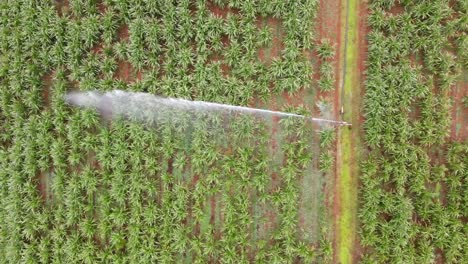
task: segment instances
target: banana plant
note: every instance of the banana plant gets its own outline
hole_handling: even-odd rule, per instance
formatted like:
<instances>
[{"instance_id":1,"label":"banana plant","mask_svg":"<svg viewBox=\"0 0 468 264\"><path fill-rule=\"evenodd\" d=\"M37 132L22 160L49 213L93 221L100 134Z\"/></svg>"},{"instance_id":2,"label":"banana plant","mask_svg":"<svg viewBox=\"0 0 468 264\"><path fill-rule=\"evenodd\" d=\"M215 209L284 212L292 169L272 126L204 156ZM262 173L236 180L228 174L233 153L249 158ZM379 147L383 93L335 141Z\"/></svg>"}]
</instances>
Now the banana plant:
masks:
<instances>
[{"instance_id":1,"label":"banana plant","mask_svg":"<svg viewBox=\"0 0 468 264\"><path fill-rule=\"evenodd\" d=\"M319 57L324 60L330 59L334 58L335 54L335 48L334 46L329 39L322 39L316 49L317 52Z\"/></svg>"},{"instance_id":2,"label":"banana plant","mask_svg":"<svg viewBox=\"0 0 468 264\"><path fill-rule=\"evenodd\" d=\"M319 137L320 147L326 149L330 147L333 142L334 142L336 137L335 130L336 129L330 128L325 128L319 132Z\"/></svg>"}]
</instances>

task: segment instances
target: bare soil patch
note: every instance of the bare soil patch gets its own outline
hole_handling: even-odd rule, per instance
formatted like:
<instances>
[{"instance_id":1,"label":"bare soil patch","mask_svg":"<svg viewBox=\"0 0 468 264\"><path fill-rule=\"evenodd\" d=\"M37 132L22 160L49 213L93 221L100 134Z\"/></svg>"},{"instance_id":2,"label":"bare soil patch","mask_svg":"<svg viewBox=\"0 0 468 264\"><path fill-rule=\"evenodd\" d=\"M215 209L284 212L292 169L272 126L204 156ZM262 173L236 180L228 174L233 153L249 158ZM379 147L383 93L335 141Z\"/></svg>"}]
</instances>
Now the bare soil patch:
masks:
<instances>
[{"instance_id":1,"label":"bare soil patch","mask_svg":"<svg viewBox=\"0 0 468 264\"><path fill-rule=\"evenodd\" d=\"M57 12L60 17L66 15L69 11L69 0L55 0L55 7L57 11Z\"/></svg>"},{"instance_id":2,"label":"bare soil patch","mask_svg":"<svg viewBox=\"0 0 468 264\"><path fill-rule=\"evenodd\" d=\"M127 83L129 83L133 81L134 80L134 76L133 75L134 69L132 65L127 61L125 61L119 60L117 70L115 71L114 78L121 80Z\"/></svg>"},{"instance_id":3,"label":"bare soil patch","mask_svg":"<svg viewBox=\"0 0 468 264\"><path fill-rule=\"evenodd\" d=\"M51 87L53 84L53 78L54 72L47 72L42 78L42 100L44 108L49 108L50 106L51 101L50 98Z\"/></svg>"},{"instance_id":4,"label":"bare soil patch","mask_svg":"<svg viewBox=\"0 0 468 264\"><path fill-rule=\"evenodd\" d=\"M117 33L119 41L124 41L128 40L129 36L129 26L126 24L122 24L117 31Z\"/></svg>"},{"instance_id":5,"label":"bare soil patch","mask_svg":"<svg viewBox=\"0 0 468 264\"><path fill-rule=\"evenodd\" d=\"M450 138L453 141L460 141L460 142L468 140L468 109L463 104L463 98L468 95L468 84L464 78L462 78L451 91L451 97L453 98L452 113L452 120Z\"/></svg>"},{"instance_id":6,"label":"bare soil patch","mask_svg":"<svg viewBox=\"0 0 468 264\"><path fill-rule=\"evenodd\" d=\"M49 173L47 170L46 172L42 172L37 176L38 182L38 190L41 198L43 202L46 202L48 199L47 182L49 177Z\"/></svg>"},{"instance_id":7,"label":"bare soil patch","mask_svg":"<svg viewBox=\"0 0 468 264\"><path fill-rule=\"evenodd\" d=\"M240 10L235 8L230 8L226 6L224 7L219 6L215 4L211 1L208 1L207 7L210 12L216 16L221 18L226 19L229 13L230 14L234 15L238 15L240 14Z\"/></svg>"}]
</instances>

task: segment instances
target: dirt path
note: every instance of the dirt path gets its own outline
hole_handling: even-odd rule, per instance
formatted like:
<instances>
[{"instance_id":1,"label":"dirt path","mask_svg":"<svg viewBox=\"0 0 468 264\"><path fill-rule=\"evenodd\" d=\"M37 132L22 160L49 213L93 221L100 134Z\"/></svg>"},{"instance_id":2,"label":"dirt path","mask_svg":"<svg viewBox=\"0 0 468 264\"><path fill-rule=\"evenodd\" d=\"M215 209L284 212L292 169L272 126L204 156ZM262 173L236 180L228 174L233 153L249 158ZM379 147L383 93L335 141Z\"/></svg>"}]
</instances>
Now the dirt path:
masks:
<instances>
[{"instance_id":1,"label":"dirt path","mask_svg":"<svg viewBox=\"0 0 468 264\"><path fill-rule=\"evenodd\" d=\"M336 205L338 208L338 215L336 218L336 240L335 263L353 263L358 262L357 245L357 232L358 182L360 155L360 143L361 133L360 129L362 120L360 115L361 99L363 94L362 87L362 74L364 65L365 45L364 38L366 33L364 25L365 19L365 12L363 0L342 0L341 5L341 17L344 18L341 23L342 40L344 44L340 50L342 77L342 86L340 90L340 100L344 111L343 120L353 124L353 128L341 128L338 139L337 160Z\"/></svg>"},{"instance_id":2,"label":"dirt path","mask_svg":"<svg viewBox=\"0 0 468 264\"><path fill-rule=\"evenodd\" d=\"M341 70L340 63L342 60L340 51L343 46L341 28L341 22L343 18L339 14L340 10L341 0L320 0L316 23L316 40L329 39L335 46L336 55L333 61L335 68L335 90L330 92L322 92L317 88L317 93L315 96L315 101L319 100L323 97L333 102L333 113L331 113L334 120L339 120L340 99L339 99L342 80L341 79ZM337 217L340 215L339 210L340 208L336 193L336 180L340 171L340 158L337 154L337 144L333 149L335 156L334 172L326 176L324 180L326 183L323 190L325 196L324 205L327 208L325 216L329 222L329 227L331 232L328 232L328 237L333 244L333 248L335 263L337 258L336 256L337 250L336 227ZM313 58L317 63L314 78L318 81L320 77L318 70L321 62L315 53ZM320 116L320 112L317 108L313 115ZM318 159L314 164L318 167Z\"/></svg>"}]
</instances>

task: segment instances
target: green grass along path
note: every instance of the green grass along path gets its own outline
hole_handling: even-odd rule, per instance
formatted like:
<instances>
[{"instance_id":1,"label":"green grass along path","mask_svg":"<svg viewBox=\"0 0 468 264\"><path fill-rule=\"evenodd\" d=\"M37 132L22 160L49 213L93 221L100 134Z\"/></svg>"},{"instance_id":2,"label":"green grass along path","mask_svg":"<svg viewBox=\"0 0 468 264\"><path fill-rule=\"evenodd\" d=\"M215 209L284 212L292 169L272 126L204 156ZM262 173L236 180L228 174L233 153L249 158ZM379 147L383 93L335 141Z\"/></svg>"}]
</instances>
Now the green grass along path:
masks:
<instances>
[{"instance_id":1,"label":"green grass along path","mask_svg":"<svg viewBox=\"0 0 468 264\"><path fill-rule=\"evenodd\" d=\"M342 80L343 82L340 91L341 104L344 110L343 120L353 124L352 129L344 128L340 129L337 148L339 160L337 186L337 193L339 201L339 214L337 218L336 232L337 238L337 250L336 255L338 263L352 263L357 231L357 204L359 155L358 147L360 143L359 132L360 93L359 66L358 56L359 52L359 10L360 0L342 0L340 17L344 18L341 23L341 32L344 43L341 47L340 53L342 58L341 65L343 72Z\"/></svg>"}]
</instances>

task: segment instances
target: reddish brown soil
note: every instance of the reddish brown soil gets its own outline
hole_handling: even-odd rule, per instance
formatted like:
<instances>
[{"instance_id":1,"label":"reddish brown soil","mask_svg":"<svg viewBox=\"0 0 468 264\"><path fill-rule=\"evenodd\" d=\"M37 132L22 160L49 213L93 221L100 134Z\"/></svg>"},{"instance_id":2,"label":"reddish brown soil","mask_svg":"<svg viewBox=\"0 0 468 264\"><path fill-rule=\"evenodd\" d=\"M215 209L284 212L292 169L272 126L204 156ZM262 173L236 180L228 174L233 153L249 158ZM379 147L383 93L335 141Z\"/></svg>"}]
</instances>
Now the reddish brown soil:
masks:
<instances>
[{"instance_id":1,"label":"reddish brown soil","mask_svg":"<svg viewBox=\"0 0 468 264\"><path fill-rule=\"evenodd\" d=\"M284 41L283 43L284 34L282 26L282 20L272 17L265 18L258 18L256 23L258 28L267 27L272 33L272 42L271 46L260 48L258 52L260 61L268 65L275 59L280 58L281 52L284 48Z\"/></svg>"},{"instance_id":2,"label":"reddish brown soil","mask_svg":"<svg viewBox=\"0 0 468 264\"><path fill-rule=\"evenodd\" d=\"M284 34L282 26L282 20L272 17L257 19L257 26L262 27L268 27L273 34L272 39L272 43L269 47L259 48L258 55L259 60L267 65L270 65L272 61L281 57L281 52L284 48L284 41L283 43ZM260 106L267 109L281 111L284 106L295 106L295 107L303 105L307 106L312 109L313 107L310 103L305 100L306 96L309 92L310 88L301 87L300 89L292 94L285 92L282 93L276 97L272 97L265 103L261 102L257 99L254 99L250 105L256 107ZM306 50L305 55L310 58L311 52ZM274 90L274 83L271 83L270 88ZM275 132L276 128L274 128Z\"/></svg>"},{"instance_id":3,"label":"reddish brown soil","mask_svg":"<svg viewBox=\"0 0 468 264\"><path fill-rule=\"evenodd\" d=\"M91 50L92 53L98 54L102 54L103 50L103 43L101 42L97 42L99 43L94 44Z\"/></svg>"},{"instance_id":4,"label":"reddish brown soil","mask_svg":"<svg viewBox=\"0 0 468 264\"><path fill-rule=\"evenodd\" d=\"M386 11L393 15L398 15L404 12L404 8L403 6L399 4L395 4L389 11Z\"/></svg>"},{"instance_id":5,"label":"reddish brown soil","mask_svg":"<svg viewBox=\"0 0 468 264\"><path fill-rule=\"evenodd\" d=\"M59 16L63 16L63 15L68 13L69 9L69 1L67 0L56 0L55 3L55 7Z\"/></svg>"},{"instance_id":6,"label":"reddish brown soil","mask_svg":"<svg viewBox=\"0 0 468 264\"><path fill-rule=\"evenodd\" d=\"M367 24L367 18L369 11L368 6L366 1L359 1L360 5L359 10L359 48L360 48L358 56L359 56L359 77L361 89L360 90L360 97L363 98L365 91L365 86L366 72L367 68L366 64L368 49L368 43L366 37L371 30ZM354 245L353 260L354 263L359 263L364 249L362 247L359 240L359 236L356 236ZM364 117L360 111L359 119L359 123L357 126L353 125L353 128L363 128ZM364 138L364 131L361 129L358 133L360 138ZM360 184L358 178L358 185ZM358 221L357 228L359 225ZM354 164L357 166L359 164Z\"/></svg>"},{"instance_id":7,"label":"reddish brown soil","mask_svg":"<svg viewBox=\"0 0 468 264\"><path fill-rule=\"evenodd\" d=\"M222 42L224 48L225 48L229 47L230 43L230 40L228 36L227 35L223 35L221 38L221 42Z\"/></svg>"},{"instance_id":8,"label":"reddish brown soil","mask_svg":"<svg viewBox=\"0 0 468 264\"><path fill-rule=\"evenodd\" d=\"M267 48L260 48L258 51L258 56L259 60L265 63L265 49ZM256 21L256 24L257 28L262 28L263 26L263 20L262 18L258 18Z\"/></svg>"},{"instance_id":9,"label":"reddish brown soil","mask_svg":"<svg viewBox=\"0 0 468 264\"><path fill-rule=\"evenodd\" d=\"M38 176L38 188L40 196L43 202L47 201L47 195L48 197L46 185L47 172L41 172Z\"/></svg>"},{"instance_id":10,"label":"reddish brown soil","mask_svg":"<svg viewBox=\"0 0 468 264\"><path fill-rule=\"evenodd\" d=\"M468 139L468 108L464 107L463 102L463 98L468 95L468 83L459 80L456 87L453 88L451 92L451 96L454 100L452 108L452 121L450 139L453 141L458 141L462 142Z\"/></svg>"},{"instance_id":11,"label":"reddish brown soil","mask_svg":"<svg viewBox=\"0 0 468 264\"><path fill-rule=\"evenodd\" d=\"M266 226L265 227L266 232L270 232L271 230L275 230L277 227L277 216L274 211L270 210L267 210L265 214L266 216L266 217L270 220L265 223ZM273 241L270 241L270 245L272 245L274 244Z\"/></svg>"},{"instance_id":12,"label":"reddish brown soil","mask_svg":"<svg viewBox=\"0 0 468 264\"><path fill-rule=\"evenodd\" d=\"M335 46L335 57L332 59L335 67L335 87L334 91L327 92L323 92L317 87L317 93L315 96L315 100L325 99L329 101L333 104L333 111L332 115L336 120L340 120L339 113L340 104L339 91L341 87L341 70L339 66L342 59L341 48L343 44L341 38L341 0L320 0L316 25L316 43L318 44L323 39L329 39ZM337 146L335 145L333 149L335 155L334 170L334 175L332 175L334 183L332 185L324 186L325 200L327 207L332 209L332 212L329 212L327 217L333 217L333 225L337 226L337 220L336 216L338 216L340 207L338 197L336 194L336 185L339 168L337 168L337 160L340 158L336 156L337 152ZM314 71L314 79L318 81L320 78L319 68L321 63L315 51L312 55L312 59L318 62L316 68ZM337 246L336 235L333 235L334 259L335 261L336 259ZM313 116L319 116L320 114L319 108L315 106ZM333 196L333 202L329 199Z\"/></svg>"},{"instance_id":13,"label":"reddish brown soil","mask_svg":"<svg viewBox=\"0 0 468 264\"><path fill-rule=\"evenodd\" d=\"M269 56L265 59L269 62L281 56L281 52L285 47L283 40L284 36L284 34L283 30L281 26L282 25L282 21L278 19L270 18L267 21L267 25L269 25L273 28L277 28L277 33L273 35L273 39L272 40L273 44L271 47Z\"/></svg>"},{"instance_id":14,"label":"reddish brown soil","mask_svg":"<svg viewBox=\"0 0 468 264\"><path fill-rule=\"evenodd\" d=\"M118 60L118 66L116 71L114 75L114 78L119 79L127 83L131 83L137 79L141 79L142 78L142 74L140 71L136 71L132 65L127 61ZM128 25L124 24L119 27L119 28L117 32L119 41L121 42L125 42L128 40L129 36L129 29ZM102 50L102 44L97 44L97 47L98 51L100 46Z\"/></svg>"},{"instance_id":15,"label":"reddish brown soil","mask_svg":"<svg viewBox=\"0 0 468 264\"><path fill-rule=\"evenodd\" d=\"M221 71L224 77L227 77L229 74L230 70L230 66L226 63L224 63L224 57L218 53L213 53L215 54L211 54L208 58L208 63L219 63Z\"/></svg>"},{"instance_id":16,"label":"reddish brown soil","mask_svg":"<svg viewBox=\"0 0 468 264\"><path fill-rule=\"evenodd\" d=\"M131 83L143 79L143 71L135 69L132 64L127 61L118 60L118 66L113 78L119 79L127 83ZM129 38L129 29L128 25L124 24L119 27L117 31L118 40L121 42L127 42ZM97 43L93 49L95 48L97 53L102 53L103 47L103 43Z\"/></svg>"},{"instance_id":17,"label":"reddish brown soil","mask_svg":"<svg viewBox=\"0 0 468 264\"><path fill-rule=\"evenodd\" d=\"M128 25L124 24L120 26L117 32L118 37L120 41L124 41L128 40L129 36L129 29Z\"/></svg>"},{"instance_id":18,"label":"reddish brown soil","mask_svg":"<svg viewBox=\"0 0 468 264\"><path fill-rule=\"evenodd\" d=\"M445 262L444 257L444 253L440 248L436 248L435 253L435 263L440 264L446 263Z\"/></svg>"},{"instance_id":19,"label":"reddish brown soil","mask_svg":"<svg viewBox=\"0 0 468 264\"><path fill-rule=\"evenodd\" d=\"M365 86L366 72L367 68L366 64L368 53L368 47L367 36L371 30L367 23L367 17L369 13L369 9L366 1L360 1L360 6L359 15L360 19L359 24L359 45L360 49L359 54L359 68L360 76L359 76L361 87L361 99L365 93ZM361 113L360 118L360 122L359 127L363 127L362 126L364 122L364 117ZM362 139L364 135L363 131L360 131Z\"/></svg>"},{"instance_id":20,"label":"reddish brown soil","mask_svg":"<svg viewBox=\"0 0 468 264\"><path fill-rule=\"evenodd\" d=\"M211 208L210 215L210 224L214 226L215 222L216 212L216 198L213 194L210 199L210 210Z\"/></svg>"},{"instance_id":21,"label":"reddish brown soil","mask_svg":"<svg viewBox=\"0 0 468 264\"><path fill-rule=\"evenodd\" d=\"M272 157L274 157L274 154L279 152L281 150L277 141L276 140L277 137L279 132L279 123L280 119L277 115L272 118L272 129L270 135L270 139L269 144ZM279 186L280 182L280 180L276 171L272 171L271 174L271 179L270 190L274 190ZM270 220L274 221L274 218L270 219Z\"/></svg>"},{"instance_id":22,"label":"reddish brown soil","mask_svg":"<svg viewBox=\"0 0 468 264\"><path fill-rule=\"evenodd\" d=\"M229 14L234 15L238 15L240 12L240 10L234 8L222 7L219 6L210 1L207 2L207 7L210 12L216 16L221 18L226 19L228 15Z\"/></svg>"},{"instance_id":23,"label":"reddish brown soil","mask_svg":"<svg viewBox=\"0 0 468 264\"><path fill-rule=\"evenodd\" d=\"M44 107L44 108L48 108L50 105L50 90L53 83L53 78L54 72L50 72L46 74L42 77L43 88L42 86L42 99Z\"/></svg>"},{"instance_id":24,"label":"reddish brown soil","mask_svg":"<svg viewBox=\"0 0 468 264\"><path fill-rule=\"evenodd\" d=\"M316 27L317 38L316 41L317 45L323 39L329 39L335 46L335 57L331 60L334 64L335 68L335 87L334 91L327 92L323 92L317 89L316 100L317 101L321 98L330 100L333 104L333 116L336 120L340 119L339 116L340 100L339 102L340 76L341 72L340 71L339 64L342 58L340 52L342 44L341 41L341 34L340 30L341 16L339 14L341 5L340 0L321 0L319 6ZM316 52L312 52L312 59L318 62L315 70L314 71L314 79L318 81L320 78L319 68L321 64L321 60L317 56ZM315 111L319 111L317 107ZM319 112L315 113L319 115Z\"/></svg>"},{"instance_id":25,"label":"reddish brown soil","mask_svg":"<svg viewBox=\"0 0 468 264\"><path fill-rule=\"evenodd\" d=\"M119 60L117 69L114 75L114 78L119 79L127 83L129 83L133 81L134 80L134 76L133 75L134 69L132 65L127 61L125 61Z\"/></svg>"},{"instance_id":26,"label":"reddish brown soil","mask_svg":"<svg viewBox=\"0 0 468 264\"><path fill-rule=\"evenodd\" d=\"M106 13L106 6L102 0L97 3L97 8L99 13L102 14Z\"/></svg>"},{"instance_id":27,"label":"reddish brown soil","mask_svg":"<svg viewBox=\"0 0 468 264\"><path fill-rule=\"evenodd\" d=\"M50 98L51 87L53 83L54 72L47 72L42 78L42 95L43 107L45 108L49 108L51 103ZM47 192L46 184L47 176L48 178L47 172L41 172L38 176L38 189L41 197L44 202L47 200L48 193Z\"/></svg>"}]
</instances>

